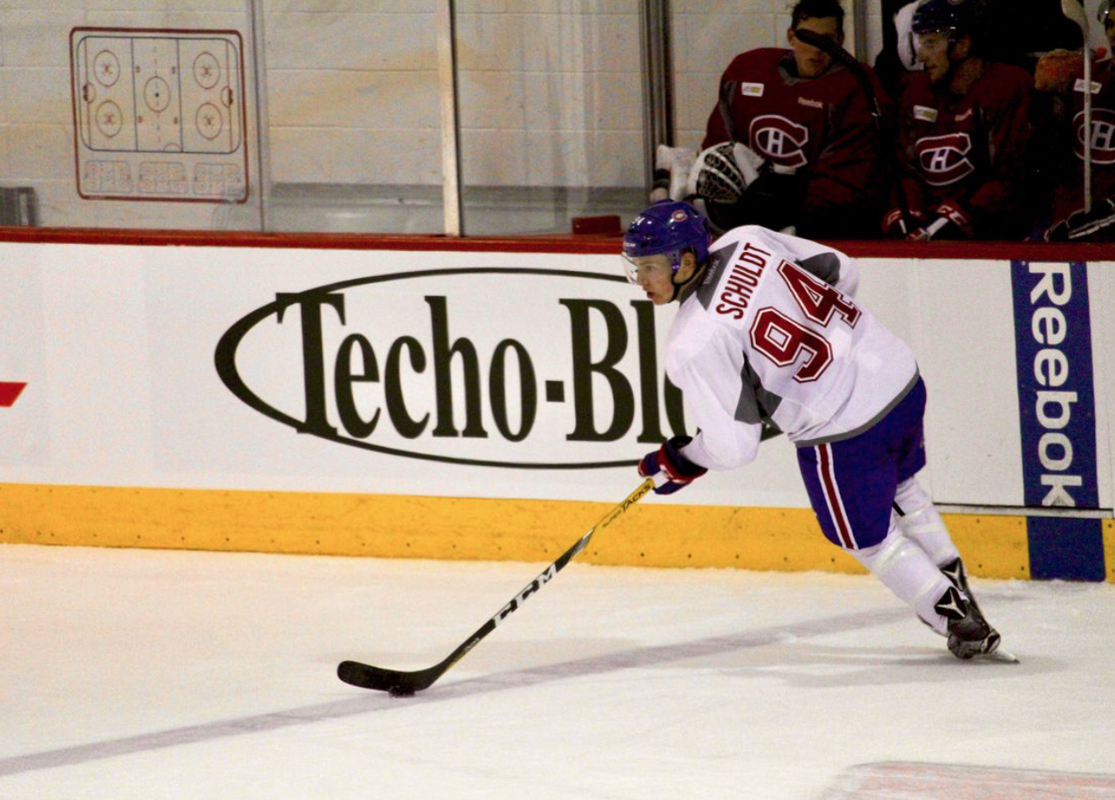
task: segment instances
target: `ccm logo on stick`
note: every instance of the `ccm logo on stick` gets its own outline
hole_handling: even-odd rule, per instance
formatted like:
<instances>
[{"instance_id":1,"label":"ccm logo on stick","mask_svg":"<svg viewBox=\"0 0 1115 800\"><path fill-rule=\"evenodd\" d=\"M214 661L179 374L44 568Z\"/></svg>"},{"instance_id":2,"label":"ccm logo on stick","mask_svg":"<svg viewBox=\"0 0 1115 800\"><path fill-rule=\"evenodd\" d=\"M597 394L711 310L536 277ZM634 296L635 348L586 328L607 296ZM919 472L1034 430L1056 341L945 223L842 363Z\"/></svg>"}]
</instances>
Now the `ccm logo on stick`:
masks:
<instances>
[{"instance_id":1,"label":"ccm logo on stick","mask_svg":"<svg viewBox=\"0 0 1115 800\"><path fill-rule=\"evenodd\" d=\"M492 621L496 627L512 613L533 594L552 579L557 573L558 569L556 564L551 564L546 570L535 579L498 612Z\"/></svg>"}]
</instances>

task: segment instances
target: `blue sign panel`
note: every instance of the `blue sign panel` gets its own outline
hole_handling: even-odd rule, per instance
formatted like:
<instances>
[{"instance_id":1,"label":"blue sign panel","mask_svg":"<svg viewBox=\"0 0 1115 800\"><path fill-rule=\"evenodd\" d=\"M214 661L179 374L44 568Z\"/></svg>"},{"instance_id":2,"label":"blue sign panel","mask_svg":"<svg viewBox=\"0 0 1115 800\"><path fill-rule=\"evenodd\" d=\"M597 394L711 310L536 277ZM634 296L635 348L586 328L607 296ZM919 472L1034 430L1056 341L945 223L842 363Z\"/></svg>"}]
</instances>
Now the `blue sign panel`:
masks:
<instances>
[{"instance_id":1,"label":"blue sign panel","mask_svg":"<svg viewBox=\"0 0 1115 800\"><path fill-rule=\"evenodd\" d=\"M1086 264L1080 262L1064 263L1013 261L1012 272L1017 372L1025 503L1028 507L1096 509L1099 503L1092 347ZM1059 516L1028 519L1031 577L1038 578L1105 580L1101 521Z\"/></svg>"}]
</instances>

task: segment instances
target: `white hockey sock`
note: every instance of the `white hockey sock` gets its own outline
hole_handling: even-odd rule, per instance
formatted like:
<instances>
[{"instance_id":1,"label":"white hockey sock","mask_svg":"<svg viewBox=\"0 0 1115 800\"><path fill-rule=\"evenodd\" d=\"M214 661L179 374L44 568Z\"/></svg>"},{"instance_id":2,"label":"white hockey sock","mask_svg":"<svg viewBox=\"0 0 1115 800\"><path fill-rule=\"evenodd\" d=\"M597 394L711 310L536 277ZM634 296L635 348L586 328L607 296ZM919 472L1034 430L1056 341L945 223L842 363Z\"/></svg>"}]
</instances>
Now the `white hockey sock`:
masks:
<instances>
[{"instance_id":1,"label":"white hockey sock","mask_svg":"<svg viewBox=\"0 0 1115 800\"><path fill-rule=\"evenodd\" d=\"M896 506L901 510L898 516L898 523L904 535L924 550L938 567L946 564L959 557L959 552L951 538L940 516L929 497L920 486L915 478L911 478L898 486L895 501Z\"/></svg>"},{"instance_id":2,"label":"white hockey sock","mask_svg":"<svg viewBox=\"0 0 1115 800\"><path fill-rule=\"evenodd\" d=\"M906 603L927 623L939 633L947 635L947 620L935 611L934 606L950 587L950 583L921 547L907 539L896 523L895 518L892 514L891 526L887 536L880 544L861 550L849 552L897 596Z\"/></svg>"}]
</instances>

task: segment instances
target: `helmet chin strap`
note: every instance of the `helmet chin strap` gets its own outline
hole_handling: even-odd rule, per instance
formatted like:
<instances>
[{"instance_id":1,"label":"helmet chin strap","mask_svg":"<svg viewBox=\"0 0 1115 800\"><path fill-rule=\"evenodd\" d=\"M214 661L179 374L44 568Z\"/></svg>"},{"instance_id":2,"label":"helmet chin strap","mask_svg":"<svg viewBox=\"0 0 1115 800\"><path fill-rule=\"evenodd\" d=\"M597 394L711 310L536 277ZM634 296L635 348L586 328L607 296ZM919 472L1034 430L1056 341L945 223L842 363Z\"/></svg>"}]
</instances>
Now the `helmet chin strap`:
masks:
<instances>
[{"instance_id":1,"label":"helmet chin strap","mask_svg":"<svg viewBox=\"0 0 1115 800\"><path fill-rule=\"evenodd\" d=\"M691 276L686 280L680 283L676 281L677 274L676 270L671 277L671 284L673 287L673 292L670 303L678 300L685 290L689 288L704 271L705 265L702 264L695 267Z\"/></svg>"}]
</instances>

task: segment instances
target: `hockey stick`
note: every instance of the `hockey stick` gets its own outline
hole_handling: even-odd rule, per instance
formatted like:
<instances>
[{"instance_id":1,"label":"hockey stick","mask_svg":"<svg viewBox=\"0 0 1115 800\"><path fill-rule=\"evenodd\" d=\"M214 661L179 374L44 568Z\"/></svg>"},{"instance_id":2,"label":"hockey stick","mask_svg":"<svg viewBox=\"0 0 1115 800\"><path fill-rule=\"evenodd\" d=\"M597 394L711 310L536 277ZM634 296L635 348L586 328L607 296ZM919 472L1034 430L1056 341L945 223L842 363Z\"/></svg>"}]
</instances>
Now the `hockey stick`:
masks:
<instances>
[{"instance_id":1,"label":"hockey stick","mask_svg":"<svg viewBox=\"0 0 1115 800\"><path fill-rule=\"evenodd\" d=\"M736 81L728 81L722 84L717 106L729 141L732 145L733 157L739 170L745 177L747 187L758 179L761 167L777 170L775 166L755 153L747 142L741 142L736 129L732 111L732 98L736 96L736 91L740 84ZM741 148L750 154L750 158L739 153ZM758 167L751 159L759 160Z\"/></svg>"},{"instance_id":2,"label":"hockey stick","mask_svg":"<svg viewBox=\"0 0 1115 800\"><path fill-rule=\"evenodd\" d=\"M718 99L718 109L722 119L729 141L734 145L738 142L731 110L731 98L734 97L736 88L739 84L734 81L727 81L721 87Z\"/></svg>"},{"instance_id":3,"label":"hockey stick","mask_svg":"<svg viewBox=\"0 0 1115 800\"><path fill-rule=\"evenodd\" d=\"M893 162L896 143L889 125L883 112L876 91L862 64L836 41L806 28L800 28L794 31L794 35L802 41L825 52L835 61L848 69L858 82L867 101L878 135L880 147L883 151L882 165L887 182L894 186L899 209L907 232L913 232L916 227L910 213L910 207L900 171L896 169Z\"/></svg>"},{"instance_id":4,"label":"hockey stick","mask_svg":"<svg viewBox=\"0 0 1115 800\"><path fill-rule=\"evenodd\" d=\"M408 696L429 687L521 605L559 572L576 556L584 550L595 532L608 526L655 487L655 478L647 478L623 501L610 511L572 546L533 580L441 662L428 668L414 671L401 671L377 667L353 661L344 661L338 666L337 674L342 681L357 687L388 692L395 696Z\"/></svg>"},{"instance_id":5,"label":"hockey stick","mask_svg":"<svg viewBox=\"0 0 1115 800\"><path fill-rule=\"evenodd\" d=\"M1082 51L1084 74L1084 95L1083 102L1085 139L1083 143L1084 163L1083 167L1084 197L1084 213L1090 213L1092 205L1091 167L1092 131L1091 119L1092 115L1091 48L1089 40L1089 24L1082 3L1075 0L1061 0L1062 14L1080 27L1083 43Z\"/></svg>"}]
</instances>

